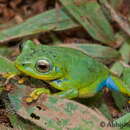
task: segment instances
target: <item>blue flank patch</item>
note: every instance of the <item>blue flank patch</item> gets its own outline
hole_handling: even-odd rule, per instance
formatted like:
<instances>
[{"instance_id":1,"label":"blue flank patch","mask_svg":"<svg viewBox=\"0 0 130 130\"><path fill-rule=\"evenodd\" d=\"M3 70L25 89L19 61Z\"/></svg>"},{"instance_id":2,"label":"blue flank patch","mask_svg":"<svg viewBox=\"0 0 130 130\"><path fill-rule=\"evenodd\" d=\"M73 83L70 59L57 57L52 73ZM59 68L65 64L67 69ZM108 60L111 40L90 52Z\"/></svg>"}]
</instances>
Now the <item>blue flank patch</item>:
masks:
<instances>
[{"instance_id":1,"label":"blue flank patch","mask_svg":"<svg viewBox=\"0 0 130 130\"><path fill-rule=\"evenodd\" d=\"M64 79L60 79L54 80L55 83L60 85L62 82L67 81L67 79L65 77Z\"/></svg>"},{"instance_id":2,"label":"blue flank patch","mask_svg":"<svg viewBox=\"0 0 130 130\"><path fill-rule=\"evenodd\" d=\"M106 87L110 89L115 91L119 91L119 89L114 82L111 77L108 77L107 79L101 82L98 86L96 91L98 92L102 90L104 86L105 87Z\"/></svg>"},{"instance_id":3,"label":"blue flank patch","mask_svg":"<svg viewBox=\"0 0 130 130\"><path fill-rule=\"evenodd\" d=\"M58 80L54 80L54 82L57 84L59 84L63 81L59 79Z\"/></svg>"}]
</instances>

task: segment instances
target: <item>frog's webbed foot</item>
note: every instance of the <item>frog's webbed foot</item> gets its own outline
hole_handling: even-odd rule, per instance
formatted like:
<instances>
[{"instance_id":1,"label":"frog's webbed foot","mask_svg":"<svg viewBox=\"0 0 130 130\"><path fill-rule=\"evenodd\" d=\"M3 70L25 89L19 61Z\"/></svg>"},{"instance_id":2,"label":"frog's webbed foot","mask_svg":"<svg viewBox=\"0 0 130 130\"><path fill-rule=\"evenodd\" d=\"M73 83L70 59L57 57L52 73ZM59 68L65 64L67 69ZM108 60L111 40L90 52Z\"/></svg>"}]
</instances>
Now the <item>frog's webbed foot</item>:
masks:
<instances>
[{"instance_id":1,"label":"frog's webbed foot","mask_svg":"<svg viewBox=\"0 0 130 130\"><path fill-rule=\"evenodd\" d=\"M17 75L15 74L11 73L7 73L2 75L5 79L6 77L6 80L4 84L6 85L6 83L7 85L10 80L11 79Z\"/></svg>"},{"instance_id":2,"label":"frog's webbed foot","mask_svg":"<svg viewBox=\"0 0 130 130\"><path fill-rule=\"evenodd\" d=\"M29 97L26 98L26 102L31 103L33 101L38 99L41 94L50 94L50 90L45 88L38 88L34 90L29 96Z\"/></svg>"}]
</instances>

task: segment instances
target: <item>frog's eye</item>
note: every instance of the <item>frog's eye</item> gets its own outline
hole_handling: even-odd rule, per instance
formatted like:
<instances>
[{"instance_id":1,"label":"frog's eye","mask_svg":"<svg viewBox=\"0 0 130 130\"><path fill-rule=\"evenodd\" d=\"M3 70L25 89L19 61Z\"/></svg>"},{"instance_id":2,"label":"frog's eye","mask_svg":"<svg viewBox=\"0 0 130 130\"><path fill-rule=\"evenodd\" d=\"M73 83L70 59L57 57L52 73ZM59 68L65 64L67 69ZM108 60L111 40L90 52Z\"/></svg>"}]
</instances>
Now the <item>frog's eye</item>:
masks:
<instances>
[{"instance_id":1,"label":"frog's eye","mask_svg":"<svg viewBox=\"0 0 130 130\"><path fill-rule=\"evenodd\" d=\"M49 62L46 60L38 60L36 64L36 69L40 72L48 72L50 70L50 66L51 66Z\"/></svg>"}]
</instances>

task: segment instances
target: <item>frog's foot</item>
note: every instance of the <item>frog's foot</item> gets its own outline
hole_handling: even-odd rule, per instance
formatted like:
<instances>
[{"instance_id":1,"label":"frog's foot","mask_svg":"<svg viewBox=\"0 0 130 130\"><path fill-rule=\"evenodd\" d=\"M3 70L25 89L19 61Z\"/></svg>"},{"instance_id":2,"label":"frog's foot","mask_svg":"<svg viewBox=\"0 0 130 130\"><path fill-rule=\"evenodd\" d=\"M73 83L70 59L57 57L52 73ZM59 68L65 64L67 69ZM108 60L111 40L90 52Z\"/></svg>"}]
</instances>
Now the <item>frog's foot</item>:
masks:
<instances>
[{"instance_id":1,"label":"frog's foot","mask_svg":"<svg viewBox=\"0 0 130 130\"><path fill-rule=\"evenodd\" d=\"M130 100L129 98L128 103L130 106Z\"/></svg>"},{"instance_id":2,"label":"frog's foot","mask_svg":"<svg viewBox=\"0 0 130 130\"><path fill-rule=\"evenodd\" d=\"M38 99L41 94L50 94L50 90L48 89L42 88L38 88L34 90L29 96L29 97L26 98L26 102L30 103L33 102L33 101Z\"/></svg>"},{"instance_id":3,"label":"frog's foot","mask_svg":"<svg viewBox=\"0 0 130 130\"><path fill-rule=\"evenodd\" d=\"M4 73L6 74L2 74L4 78L8 79L12 78L16 76L16 74L10 73Z\"/></svg>"},{"instance_id":4,"label":"frog's foot","mask_svg":"<svg viewBox=\"0 0 130 130\"><path fill-rule=\"evenodd\" d=\"M22 84L28 79L24 77L18 80L19 85L20 84Z\"/></svg>"},{"instance_id":5,"label":"frog's foot","mask_svg":"<svg viewBox=\"0 0 130 130\"><path fill-rule=\"evenodd\" d=\"M16 76L16 74L7 73L2 75L4 76L2 77L6 78L6 80L4 84L6 84L4 85L8 84L9 80Z\"/></svg>"}]
</instances>

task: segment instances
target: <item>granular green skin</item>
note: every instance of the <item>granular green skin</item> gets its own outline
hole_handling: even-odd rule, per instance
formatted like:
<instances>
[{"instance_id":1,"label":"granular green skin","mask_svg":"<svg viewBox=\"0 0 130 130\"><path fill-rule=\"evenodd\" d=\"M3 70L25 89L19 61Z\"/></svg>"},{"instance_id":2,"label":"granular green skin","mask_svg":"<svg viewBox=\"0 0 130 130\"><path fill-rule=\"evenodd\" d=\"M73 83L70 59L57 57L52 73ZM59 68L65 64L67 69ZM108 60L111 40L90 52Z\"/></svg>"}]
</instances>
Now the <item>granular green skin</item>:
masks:
<instances>
[{"instance_id":1,"label":"granular green skin","mask_svg":"<svg viewBox=\"0 0 130 130\"><path fill-rule=\"evenodd\" d=\"M54 46L36 45L31 41L27 41L24 45L22 52L17 58L15 62L16 67L23 73L24 73L29 76L39 79L43 80L49 84L53 87L59 90L61 90L62 91L55 94L58 95L62 97L70 98L81 97L89 97L93 96L98 92L97 90L99 86L103 81L109 77L111 77L114 83L117 87L119 91L130 96L130 91L126 85L118 78L112 75L107 67L100 63L94 59L88 56L84 53L78 50L70 48ZM39 69L44 69L40 71L37 66L38 62L42 60L50 66L47 69L44 65L45 68L41 68ZM50 93L49 90L45 90L45 87L43 91L42 89L42 93Z\"/></svg>"}]
</instances>

